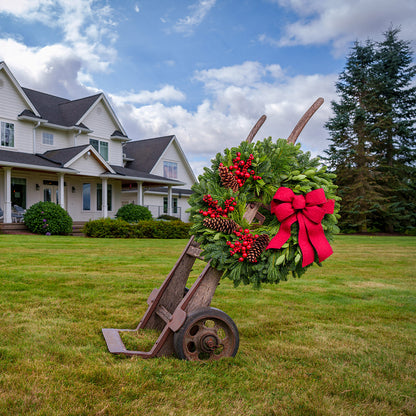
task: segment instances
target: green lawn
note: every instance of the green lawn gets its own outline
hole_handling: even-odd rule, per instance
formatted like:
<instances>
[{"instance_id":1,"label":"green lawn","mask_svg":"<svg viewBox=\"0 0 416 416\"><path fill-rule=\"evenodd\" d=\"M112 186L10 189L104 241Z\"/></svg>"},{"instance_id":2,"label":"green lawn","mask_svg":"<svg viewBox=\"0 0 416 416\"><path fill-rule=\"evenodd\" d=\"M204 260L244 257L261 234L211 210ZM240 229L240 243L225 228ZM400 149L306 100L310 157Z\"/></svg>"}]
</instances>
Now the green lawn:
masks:
<instances>
[{"instance_id":1,"label":"green lawn","mask_svg":"<svg viewBox=\"0 0 416 416\"><path fill-rule=\"evenodd\" d=\"M147 308L146 300L152 289L160 285L186 244L186 240L104 240L69 237L22 236L0 235L0 415L194 415L352 415L416 415L416 237L339 236L333 245L335 253L321 268L315 266L302 278L255 290L250 287L233 288L231 281L221 281L212 304L226 312L235 320L240 332L240 348L237 357L210 363L181 361L172 357L148 360L115 356L108 353L101 331L102 327L134 328ZM198 261L193 277L197 275L204 263Z\"/></svg>"}]
</instances>

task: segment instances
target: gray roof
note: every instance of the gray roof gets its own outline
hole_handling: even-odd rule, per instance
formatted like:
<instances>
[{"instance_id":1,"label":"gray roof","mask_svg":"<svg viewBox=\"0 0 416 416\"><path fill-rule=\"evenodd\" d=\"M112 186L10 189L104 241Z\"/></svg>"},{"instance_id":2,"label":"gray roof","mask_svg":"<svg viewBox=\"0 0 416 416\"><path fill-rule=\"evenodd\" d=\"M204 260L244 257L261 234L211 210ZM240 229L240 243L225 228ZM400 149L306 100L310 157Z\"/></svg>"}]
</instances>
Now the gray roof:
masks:
<instances>
[{"instance_id":1,"label":"gray roof","mask_svg":"<svg viewBox=\"0 0 416 416\"><path fill-rule=\"evenodd\" d=\"M143 140L133 141L126 143L123 148L124 152L128 158L134 159L133 161L129 161L126 165L127 168L149 173L155 165L166 148L174 137L172 134L171 136L167 136Z\"/></svg>"},{"instance_id":2,"label":"gray roof","mask_svg":"<svg viewBox=\"0 0 416 416\"><path fill-rule=\"evenodd\" d=\"M52 150L46 152L41 156L60 164L62 167L66 163L74 158L78 154L90 145L87 144L83 145L67 148Z\"/></svg>"},{"instance_id":3,"label":"gray roof","mask_svg":"<svg viewBox=\"0 0 416 416\"><path fill-rule=\"evenodd\" d=\"M111 168L119 175L120 175L128 177L135 177L143 179L147 179L150 183L153 180L157 180L158 182L163 181L167 181L172 183L176 183L180 186L181 182L156 175L150 174L146 172L140 171L134 169L126 168L121 166L111 165Z\"/></svg>"},{"instance_id":4,"label":"gray roof","mask_svg":"<svg viewBox=\"0 0 416 416\"><path fill-rule=\"evenodd\" d=\"M74 126L95 102L101 94L98 94L76 100L71 100L26 88L22 88L26 95L37 110L43 119L47 119L49 123L69 127ZM81 127L86 127L82 125Z\"/></svg>"},{"instance_id":5,"label":"gray roof","mask_svg":"<svg viewBox=\"0 0 416 416\"><path fill-rule=\"evenodd\" d=\"M175 194L178 194L189 195L193 194L193 191L188 189L178 188L172 188L172 192ZM166 187L157 187L149 189L150 192L155 192L166 193L168 192L168 188Z\"/></svg>"},{"instance_id":6,"label":"gray roof","mask_svg":"<svg viewBox=\"0 0 416 416\"><path fill-rule=\"evenodd\" d=\"M62 166L61 163L50 160L45 158L40 155L21 152L10 151L6 150L0 150L0 163L2 162L19 164L23 164L42 167L53 168L59 168Z\"/></svg>"}]
</instances>

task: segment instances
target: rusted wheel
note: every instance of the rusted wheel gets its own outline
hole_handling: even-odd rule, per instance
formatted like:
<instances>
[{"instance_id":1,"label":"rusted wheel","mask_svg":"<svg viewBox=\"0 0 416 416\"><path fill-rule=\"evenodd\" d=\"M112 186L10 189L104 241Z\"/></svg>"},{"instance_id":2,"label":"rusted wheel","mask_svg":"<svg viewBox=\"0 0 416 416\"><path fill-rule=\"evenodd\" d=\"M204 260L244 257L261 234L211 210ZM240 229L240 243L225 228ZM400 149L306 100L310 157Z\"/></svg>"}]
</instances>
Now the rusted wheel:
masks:
<instances>
[{"instance_id":1,"label":"rusted wheel","mask_svg":"<svg viewBox=\"0 0 416 416\"><path fill-rule=\"evenodd\" d=\"M198 309L189 315L181 328L174 335L174 346L177 356L182 359L195 361L212 360L217 360L223 357L234 357L238 351L239 343L239 337L238 330L233 320L224 312L215 308L210 307Z\"/></svg>"}]
</instances>

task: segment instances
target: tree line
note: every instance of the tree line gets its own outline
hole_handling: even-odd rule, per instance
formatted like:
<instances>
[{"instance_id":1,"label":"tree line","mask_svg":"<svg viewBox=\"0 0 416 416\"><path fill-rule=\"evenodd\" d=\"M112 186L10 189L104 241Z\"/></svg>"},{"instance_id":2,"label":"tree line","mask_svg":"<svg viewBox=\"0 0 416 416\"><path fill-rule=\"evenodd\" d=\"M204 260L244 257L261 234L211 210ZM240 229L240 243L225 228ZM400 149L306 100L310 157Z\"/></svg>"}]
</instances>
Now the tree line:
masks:
<instances>
[{"instance_id":1,"label":"tree line","mask_svg":"<svg viewBox=\"0 0 416 416\"><path fill-rule=\"evenodd\" d=\"M415 81L416 67L413 63L413 54L410 43L399 38L400 28L390 28L379 43L368 39L366 42L355 42L347 57L345 67L339 76L336 86L338 100L331 103L333 115L325 125L330 135L330 145L324 158L331 170L337 174L338 195L342 196L339 225L343 232L392 232L416 234L416 86Z\"/></svg>"}]
</instances>

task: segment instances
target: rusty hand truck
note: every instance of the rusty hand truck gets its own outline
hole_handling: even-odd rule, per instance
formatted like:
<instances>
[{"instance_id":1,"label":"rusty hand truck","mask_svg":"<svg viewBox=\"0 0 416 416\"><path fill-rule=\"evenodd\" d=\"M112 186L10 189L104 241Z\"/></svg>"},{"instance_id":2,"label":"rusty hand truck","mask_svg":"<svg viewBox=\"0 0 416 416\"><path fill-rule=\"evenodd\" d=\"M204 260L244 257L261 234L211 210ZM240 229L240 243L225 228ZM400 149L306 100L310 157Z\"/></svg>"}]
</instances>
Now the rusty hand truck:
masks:
<instances>
[{"instance_id":1,"label":"rusty hand truck","mask_svg":"<svg viewBox=\"0 0 416 416\"><path fill-rule=\"evenodd\" d=\"M143 358L151 358L176 354L179 358L189 360L215 360L225 357L235 357L239 346L239 335L237 327L232 319L224 312L210 306L213 296L221 278L222 272L215 269L208 263L189 290L185 287L196 258L200 258L202 251L192 236L181 255L161 286L153 290L147 300L148 308L136 329L123 329L103 328L102 330L109 352L129 356L137 356ZM124 332L136 332L147 329L160 330L160 334L150 351L133 351L126 348L120 336ZM299 121L286 141L294 144L306 124L323 102L323 98L318 98ZM260 203L252 203L247 206L244 217L250 224L256 217L261 223L264 218L258 211ZM254 126L246 140L250 143L267 118L263 115Z\"/></svg>"}]
</instances>

